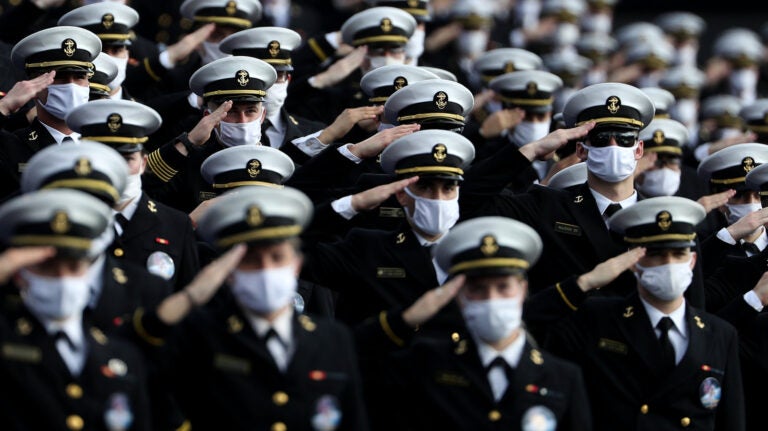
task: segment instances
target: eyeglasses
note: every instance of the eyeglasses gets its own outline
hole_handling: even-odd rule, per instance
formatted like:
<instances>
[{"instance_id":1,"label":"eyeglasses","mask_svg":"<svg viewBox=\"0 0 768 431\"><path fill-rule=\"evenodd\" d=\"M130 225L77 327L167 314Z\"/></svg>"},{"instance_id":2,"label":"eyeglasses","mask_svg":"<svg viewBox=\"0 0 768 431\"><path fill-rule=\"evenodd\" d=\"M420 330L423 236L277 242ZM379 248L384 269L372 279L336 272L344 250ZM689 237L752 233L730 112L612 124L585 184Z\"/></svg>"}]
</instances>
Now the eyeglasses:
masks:
<instances>
[{"instance_id":1,"label":"eyeglasses","mask_svg":"<svg viewBox=\"0 0 768 431\"><path fill-rule=\"evenodd\" d=\"M633 131L610 131L603 130L599 131L590 131L588 134L588 139L593 147L603 147L611 145L611 137L615 140L618 146L626 147L630 147L634 146L638 138L638 133Z\"/></svg>"}]
</instances>

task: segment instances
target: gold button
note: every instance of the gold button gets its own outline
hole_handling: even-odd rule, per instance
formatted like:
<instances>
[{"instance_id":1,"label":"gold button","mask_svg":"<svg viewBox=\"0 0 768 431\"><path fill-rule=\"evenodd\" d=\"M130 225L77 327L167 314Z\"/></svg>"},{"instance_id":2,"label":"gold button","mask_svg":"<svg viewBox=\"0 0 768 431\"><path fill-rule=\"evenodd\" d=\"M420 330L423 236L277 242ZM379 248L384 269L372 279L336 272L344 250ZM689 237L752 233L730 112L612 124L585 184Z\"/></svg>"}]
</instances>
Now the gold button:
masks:
<instances>
[{"instance_id":1,"label":"gold button","mask_svg":"<svg viewBox=\"0 0 768 431\"><path fill-rule=\"evenodd\" d=\"M119 248L116 248L114 251L114 256L118 257L122 257L124 254L124 253L123 249Z\"/></svg>"},{"instance_id":2,"label":"gold button","mask_svg":"<svg viewBox=\"0 0 768 431\"><path fill-rule=\"evenodd\" d=\"M289 397L285 392L279 391L274 393L272 399L275 405L279 406L283 406L284 405L289 401Z\"/></svg>"},{"instance_id":3,"label":"gold button","mask_svg":"<svg viewBox=\"0 0 768 431\"><path fill-rule=\"evenodd\" d=\"M75 384L68 384L65 389L66 393L70 398L77 399L81 398L83 394L83 390L82 389L79 385Z\"/></svg>"},{"instance_id":4,"label":"gold button","mask_svg":"<svg viewBox=\"0 0 768 431\"><path fill-rule=\"evenodd\" d=\"M497 421L501 418L501 413L497 410L493 410L489 412L488 417L492 422L496 422Z\"/></svg>"},{"instance_id":5,"label":"gold button","mask_svg":"<svg viewBox=\"0 0 768 431\"><path fill-rule=\"evenodd\" d=\"M80 416L76 415L71 415L66 418L66 424L69 429L75 431L81 430L84 426L84 422L82 418Z\"/></svg>"},{"instance_id":6,"label":"gold button","mask_svg":"<svg viewBox=\"0 0 768 431\"><path fill-rule=\"evenodd\" d=\"M687 427L690 425L691 421L689 417L683 417L680 421L680 422L683 427Z\"/></svg>"},{"instance_id":7,"label":"gold button","mask_svg":"<svg viewBox=\"0 0 768 431\"><path fill-rule=\"evenodd\" d=\"M285 431L287 430L287 426L282 422L277 422L273 424L271 428L271 431Z\"/></svg>"},{"instance_id":8,"label":"gold button","mask_svg":"<svg viewBox=\"0 0 768 431\"><path fill-rule=\"evenodd\" d=\"M647 404L645 404L641 406L640 411L643 414L647 414L649 410L649 408Z\"/></svg>"}]
</instances>

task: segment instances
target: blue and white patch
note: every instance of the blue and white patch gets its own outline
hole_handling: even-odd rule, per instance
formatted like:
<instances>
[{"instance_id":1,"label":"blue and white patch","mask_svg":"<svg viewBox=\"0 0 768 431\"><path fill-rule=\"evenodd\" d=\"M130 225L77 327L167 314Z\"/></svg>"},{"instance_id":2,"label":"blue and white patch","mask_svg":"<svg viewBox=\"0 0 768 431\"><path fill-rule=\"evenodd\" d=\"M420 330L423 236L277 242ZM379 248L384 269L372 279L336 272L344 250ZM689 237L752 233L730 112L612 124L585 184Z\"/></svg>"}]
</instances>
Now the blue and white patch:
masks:
<instances>
[{"instance_id":1,"label":"blue and white patch","mask_svg":"<svg viewBox=\"0 0 768 431\"><path fill-rule=\"evenodd\" d=\"M147 268L149 272L166 280L170 280L175 274L175 264L170 255L162 251L154 251L147 259Z\"/></svg>"},{"instance_id":2,"label":"blue and white patch","mask_svg":"<svg viewBox=\"0 0 768 431\"><path fill-rule=\"evenodd\" d=\"M332 395L324 395L317 400L315 410L316 412L311 421L314 431L335 431L340 424L342 417L342 415L337 398Z\"/></svg>"},{"instance_id":3,"label":"blue and white patch","mask_svg":"<svg viewBox=\"0 0 768 431\"><path fill-rule=\"evenodd\" d=\"M133 414L130 405L128 396L123 393L115 393L110 396L108 402L107 409L104 415L104 421L108 430L113 431L121 431L130 429L133 421Z\"/></svg>"},{"instance_id":4,"label":"blue and white patch","mask_svg":"<svg viewBox=\"0 0 768 431\"><path fill-rule=\"evenodd\" d=\"M699 389L702 406L708 409L714 409L718 406L721 396L721 384L715 377L708 377L702 381Z\"/></svg>"},{"instance_id":5,"label":"blue and white patch","mask_svg":"<svg viewBox=\"0 0 768 431\"><path fill-rule=\"evenodd\" d=\"M294 296L293 301L294 311L298 314L303 314L305 307L305 302L303 297L297 291Z\"/></svg>"},{"instance_id":6,"label":"blue and white patch","mask_svg":"<svg viewBox=\"0 0 768 431\"><path fill-rule=\"evenodd\" d=\"M557 421L554 413L547 407L541 405L537 405L528 409L523 416L521 425L523 431L554 431L557 426Z\"/></svg>"}]
</instances>

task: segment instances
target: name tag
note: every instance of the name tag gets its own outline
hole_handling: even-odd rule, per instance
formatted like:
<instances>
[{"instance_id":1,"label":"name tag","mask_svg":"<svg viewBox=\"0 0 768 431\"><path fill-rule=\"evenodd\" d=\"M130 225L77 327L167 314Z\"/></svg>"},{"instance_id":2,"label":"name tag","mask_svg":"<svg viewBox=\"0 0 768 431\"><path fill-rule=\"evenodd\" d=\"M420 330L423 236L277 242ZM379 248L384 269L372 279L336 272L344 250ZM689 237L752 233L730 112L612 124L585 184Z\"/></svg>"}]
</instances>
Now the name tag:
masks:
<instances>
[{"instance_id":1,"label":"name tag","mask_svg":"<svg viewBox=\"0 0 768 431\"><path fill-rule=\"evenodd\" d=\"M439 384L450 386L469 387L470 383L467 378L462 375L449 372L438 372L435 376L435 382Z\"/></svg>"},{"instance_id":2,"label":"name tag","mask_svg":"<svg viewBox=\"0 0 768 431\"><path fill-rule=\"evenodd\" d=\"M626 344L617 341L604 338L601 338L598 342L598 348L609 351L615 353L622 354L626 355L628 351L628 348Z\"/></svg>"},{"instance_id":3,"label":"name tag","mask_svg":"<svg viewBox=\"0 0 768 431\"><path fill-rule=\"evenodd\" d=\"M3 357L9 360L12 360L31 363L39 363L41 360L42 354L40 349L34 346L6 343L2 345L1 353Z\"/></svg>"},{"instance_id":4,"label":"name tag","mask_svg":"<svg viewBox=\"0 0 768 431\"><path fill-rule=\"evenodd\" d=\"M404 211L402 208L388 207L379 207L379 217L398 218L404 218Z\"/></svg>"},{"instance_id":5,"label":"name tag","mask_svg":"<svg viewBox=\"0 0 768 431\"><path fill-rule=\"evenodd\" d=\"M575 236L580 236L582 235L580 226L559 222L555 222L554 228L556 232L562 233Z\"/></svg>"},{"instance_id":6,"label":"name tag","mask_svg":"<svg viewBox=\"0 0 768 431\"><path fill-rule=\"evenodd\" d=\"M379 267L376 271L377 278L406 278L406 273L404 268L395 268Z\"/></svg>"},{"instance_id":7,"label":"name tag","mask_svg":"<svg viewBox=\"0 0 768 431\"><path fill-rule=\"evenodd\" d=\"M224 371L242 374L250 374L251 370L251 363L247 360L242 358L221 354L217 354L214 358L214 367Z\"/></svg>"}]
</instances>

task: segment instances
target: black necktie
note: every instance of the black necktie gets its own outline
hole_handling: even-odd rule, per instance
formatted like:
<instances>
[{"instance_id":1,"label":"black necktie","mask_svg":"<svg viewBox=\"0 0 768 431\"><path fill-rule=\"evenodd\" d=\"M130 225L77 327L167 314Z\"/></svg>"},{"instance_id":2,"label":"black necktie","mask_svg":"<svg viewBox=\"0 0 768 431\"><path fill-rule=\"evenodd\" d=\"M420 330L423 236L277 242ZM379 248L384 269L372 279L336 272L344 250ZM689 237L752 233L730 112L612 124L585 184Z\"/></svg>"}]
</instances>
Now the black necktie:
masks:
<instances>
[{"instance_id":1,"label":"black necktie","mask_svg":"<svg viewBox=\"0 0 768 431\"><path fill-rule=\"evenodd\" d=\"M74 143L74 139L72 137L68 136L67 136L65 137L64 137L61 143L62 144L69 144Z\"/></svg>"},{"instance_id":2,"label":"black necktie","mask_svg":"<svg viewBox=\"0 0 768 431\"><path fill-rule=\"evenodd\" d=\"M615 213L621 209L622 209L621 205L617 203L611 203L606 209L603 214L604 217L609 218Z\"/></svg>"},{"instance_id":3,"label":"black necktie","mask_svg":"<svg viewBox=\"0 0 768 431\"><path fill-rule=\"evenodd\" d=\"M263 146L267 146L267 147L271 146L268 135L267 136L267 131L272 125L270 121L271 120L265 119L262 125L261 132L261 145Z\"/></svg>"},{"instance_id":4,"label":"black necktie","mask_svg":"<svg viewBox=\"0 0 768 431\"><path fill-rule=\"evenodd\" d=\"M659 339L660 344L663 368L665 370L670 370L674 368L676 364L675 353L674 348L669 338L669 329L673 327L674 323L670 317L664 317L658 322L657 327L661 332Z\"/></svg>"},{"instance_id":5,"label":"black necktie","mask_svg":"<svg viewBox=\"0 0 768 431\"><path fill-rule=\"evenodd\" d=\"M67 345L70 349L72 351L77 351L76 347L73 342L70 338L63 330L58 330L54 335L54 337L56 341L63 340Z\"/></svg>"},{"instance_id":6,"label":"black necktie","mask_svg":"<svg viewBox=\"0 0 768 431\"><path fill-rule=\"evenodd\" d=\"M507 384L508 386L512 384L514 379L514 369L509 365L507 361L502 358L501 356L497 356L487 367L487 372L490 372L494 367L499 366L504 370L507 380Z\"/></svg>"},{"instance_id":7,"label":"black necktie","mask_svg":"<svg viewBox=\"0 0 768 431\"><path fill-rule=\"evenodd\" d=\"M124 233L126 229L128 224L128 220L122 213L118 212L115 215L115 220L117 224L119 224L122 230L122 233ZM116 232L117 234L117 229ZM120 236L122 235L117 235Z\"/></svg>"},{"instance_id":8,"label":"black necktie","mask_svg":"<svg viewBox=\"0 0 768 431\"><path fill-rule=\"evenodd\" d=\"M741 245L742 249L746 252L750 253L753 255L760 254L760 250L756 244L749 242L742 242Z\"/></svg>"}]
</instances>

